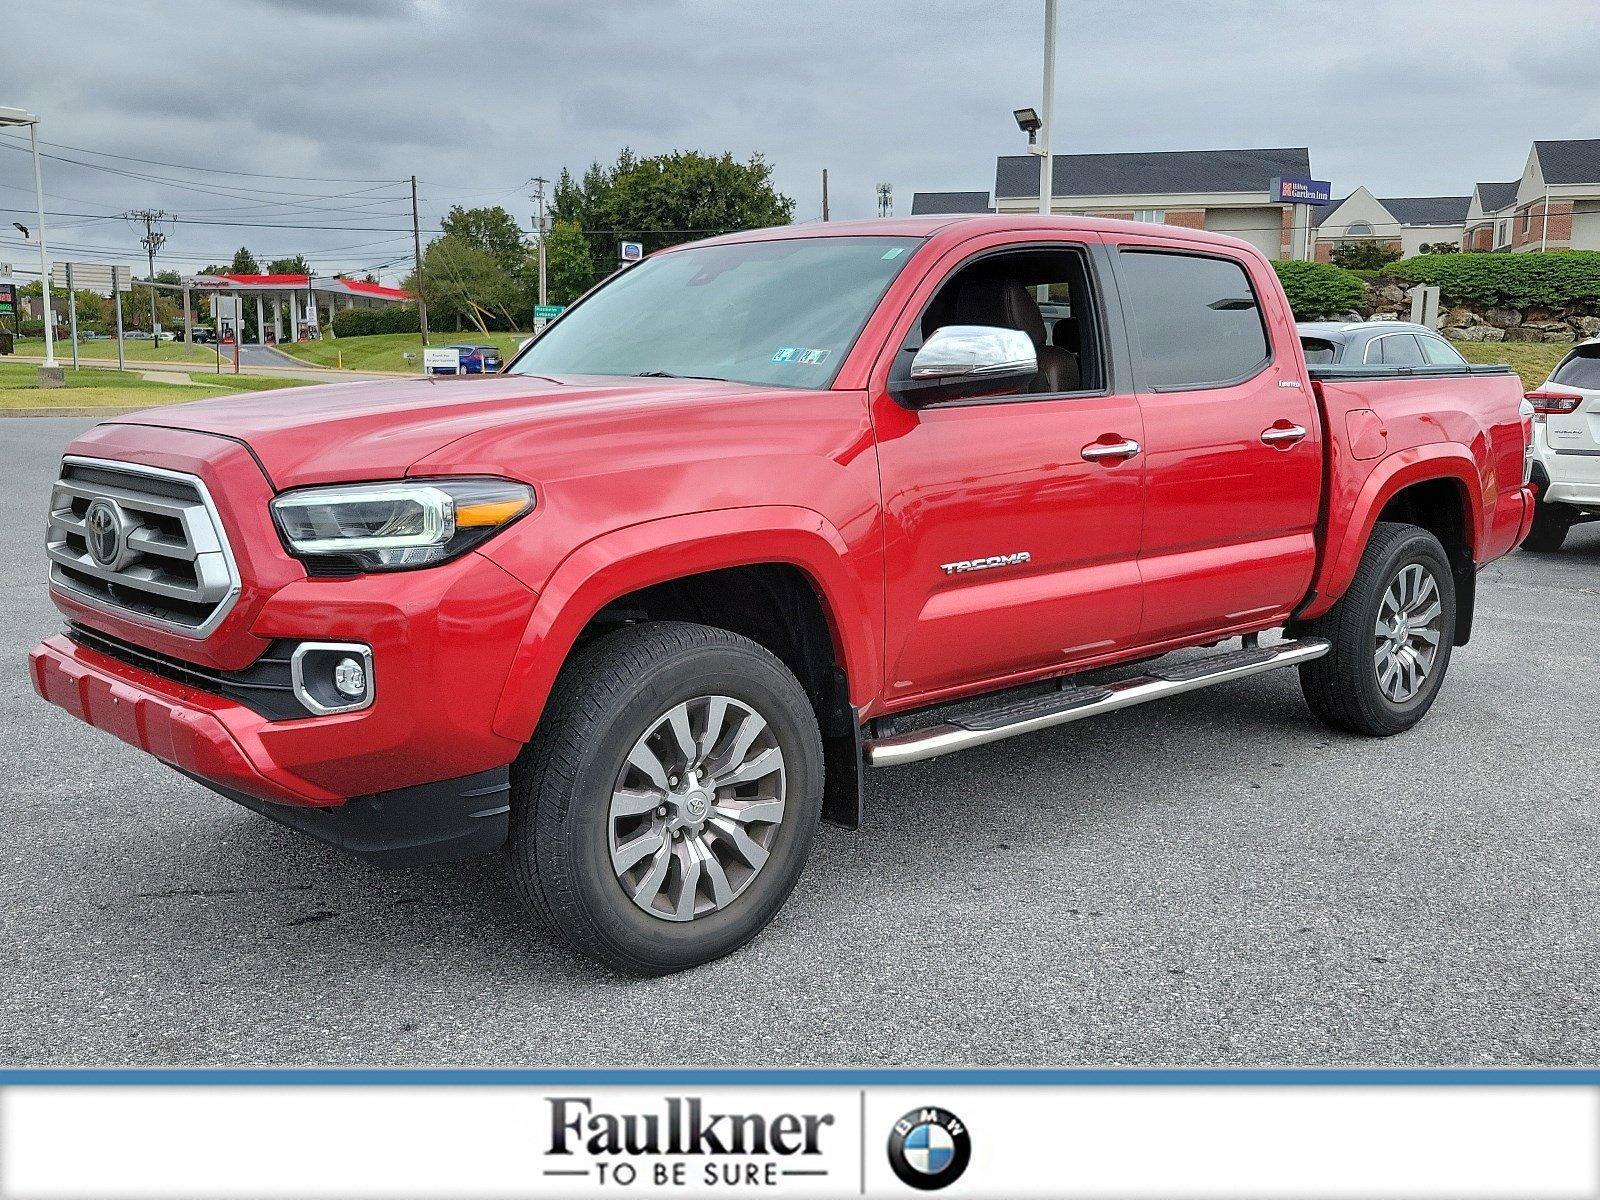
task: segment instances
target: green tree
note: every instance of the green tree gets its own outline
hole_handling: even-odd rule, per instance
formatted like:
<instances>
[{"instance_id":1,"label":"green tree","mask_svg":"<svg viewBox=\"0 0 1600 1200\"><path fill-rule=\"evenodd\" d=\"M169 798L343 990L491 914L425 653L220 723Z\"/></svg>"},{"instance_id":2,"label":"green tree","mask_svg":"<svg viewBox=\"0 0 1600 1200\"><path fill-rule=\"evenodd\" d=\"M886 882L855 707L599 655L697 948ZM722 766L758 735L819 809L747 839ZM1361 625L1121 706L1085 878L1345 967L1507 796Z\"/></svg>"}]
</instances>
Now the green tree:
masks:
<instances>
[{"instance_id":1,"label":"green tree","mask_svg":"<svg viewBox=\"0 0 1600 1200\"><path fill-rule=\"evenodd\" d=\"M310 275L312 271L310 265L303 254L297 254L292 257L285 257L272 260L266 265L265 274L287 274Z\"/></svg>"},{"instance_id":2,"label":"green tree","mask_svg":"<svg viewBox=\"0 0 1600 1200\"><path fill-rule=\"evenodd\" d=\"M528 250L527 239L511 214L499 206L468 209L455 205L441 221L441 227L445 235L455 237L467 244L490 255L509 274L518 274L523 270Z\"/></svg>"},{"instance_id":3,"label":"green tree","mask_svg":"<svg viewBox=\"0 0 1600 1200\"><path fill-rule=\"evenodd\" d=\"M592 285L594 273L588 241L580 227L572 221L562 220L555 222L546 240L547 274L548 293L551 303L563 305L570 304Z\"/></svg>"},{"instance_id":4,"label":"green tree","mask_svg":"<svg viewBox=\"0 0 1600 1200\"><path fill-rule=\"evenodd\" d=\"M639 241L649 251L726 232L785 224L792 220L794 201L773 189L771 168L758 153L742 164L727 153L715 156L692 152L675 152L641 159L625 148L611 167L592 164L579 181L564 169L557 182L552 210L553 219L576 226L586 237L590 268L579 292L614 268L619 241Z\"/></svg>"},{"instance_id":5,"label":"green tree","mask_svg":"<svg viewBox=\"0 0 1600 1200\"><path fill-rule=\"evenodd\" d=\"M247 247L241 246L234 254L228 272L234 274L260 274L259 262Z\"/></svg>"},{"instance_id":6,"label":"green tree","mask_svg":"<svg viewBox=\"0 0 1600 1200\"><path fill-rule=\"evenodd\" d=\"M422 290L429 308L430 323L442 327L447 321L457 318L465 319L482 333L492 327L515 330L523 296L521 285L490 253L458 236L448 234L433 241L425 250L422 267ZM406 289L415 293L415 276L405 282Z\"/></svg>"},{"instance_id":7,"label":"green tree","mask_svg":"<svg viewBox=\"0 0 1600 1200\"><path fill-rule=\"evenodd\" d=\"M1330 252L1333 265L1345 270L1378 270L1400 259L1403 255L1400 250L1375 241L1353 241L1336 244Z\"/></svg>"}]
</instances>

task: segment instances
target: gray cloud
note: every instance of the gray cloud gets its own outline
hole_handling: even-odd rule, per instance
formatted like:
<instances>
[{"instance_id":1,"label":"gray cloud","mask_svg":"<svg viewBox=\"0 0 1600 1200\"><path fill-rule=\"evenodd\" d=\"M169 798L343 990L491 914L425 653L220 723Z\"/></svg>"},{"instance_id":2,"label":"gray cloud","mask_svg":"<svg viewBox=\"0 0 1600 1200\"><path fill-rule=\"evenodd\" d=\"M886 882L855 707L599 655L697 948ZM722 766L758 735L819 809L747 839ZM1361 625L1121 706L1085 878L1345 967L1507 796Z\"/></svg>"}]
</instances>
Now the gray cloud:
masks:
<instances>
[{"instance_id":1,"label":"gray cloud","mask_svg":"<svg viewBox=\"0 0 1600 1200\"><path fill-rule=\"evenodd\" d=\"M522 181L611 158L625 144L644 154L676 149L764 153L802 220L817 216L820 169L829 167L835 215L870 216L877 181L892 181L902 213L915 189L991 187L995 155L1021 150L1010 110L1039 102L1042 4L1037 0L950 0L869 4L854 0L604 0L171 0L158 8L93 0L13 0L5 103L38 110L46 140L141 158L253 172L361 180L418 177L429 225L452 203L504 202L526 225L531 212ZM1364 183L1380 194L1463 193L1474 181L1516 176L1534 137L1599 136L1600 86L1591 0L1552 0L1520 7L1493 0L1367 0L1317 11L1291 0L1147 0L1137 3L1063 3L1056 147L1061 152L1308 144L1314 169L1342 191ZM372 265L404 253L402 192L393 189L325 201L263 192L353 192L367 185L205 176L123 162L129 171L191 179L206 192L49 162L46 183L58 211L107 215L149 204L184 214L168 248L173 265L197 265L242 242L267 252L326 251L330 266ZM124 224L58 218L62 245L133 248ZM31 182L25 156L0 152L0 206L27 206ZM264 230L200 224L249 214L264 223L372 225L372 232Z\"/></svg>"}]
</instances>

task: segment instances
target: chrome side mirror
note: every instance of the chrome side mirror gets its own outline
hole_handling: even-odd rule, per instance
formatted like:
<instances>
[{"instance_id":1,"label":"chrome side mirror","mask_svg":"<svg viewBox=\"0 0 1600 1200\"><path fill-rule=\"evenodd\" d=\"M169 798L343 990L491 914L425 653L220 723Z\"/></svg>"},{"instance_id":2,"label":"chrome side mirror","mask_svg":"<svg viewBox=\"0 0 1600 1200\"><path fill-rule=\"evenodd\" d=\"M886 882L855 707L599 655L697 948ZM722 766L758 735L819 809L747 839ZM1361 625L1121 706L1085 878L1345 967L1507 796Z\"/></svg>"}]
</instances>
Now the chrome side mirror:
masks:
<instances>
[{"instance_id":1,"label":"chrome side mirror","mask_svg":"<svg viewBox=\"0 0 1600 1200\"><path fill-rule=\"evenodd\" d=\"M934 331L915 354L909 368L909 380L898 389L908 402L915 403L986 393L1002 393L1030 383L1038 371L1037 356L1031 338L1021 331L1002 327L951 324Z\"/></svg>"}]
</instances>

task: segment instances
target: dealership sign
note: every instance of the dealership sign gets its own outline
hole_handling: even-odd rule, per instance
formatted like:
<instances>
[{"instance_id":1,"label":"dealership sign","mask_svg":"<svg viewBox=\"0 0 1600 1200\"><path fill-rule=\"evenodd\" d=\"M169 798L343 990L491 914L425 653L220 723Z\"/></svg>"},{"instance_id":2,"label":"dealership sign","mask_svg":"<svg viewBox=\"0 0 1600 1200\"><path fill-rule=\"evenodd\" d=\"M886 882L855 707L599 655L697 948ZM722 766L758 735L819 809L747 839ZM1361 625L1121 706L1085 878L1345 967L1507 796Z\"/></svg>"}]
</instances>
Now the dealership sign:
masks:
<instances>
[{"instance_id":1,"label":"dealership sign","mask_svg":"<svg viewBox=\"0 0 1600 1200\"><path fill-rule=\"evenodd\" d=\"M1301 177L1279 176L1272 180L1272 192L1277 203L1303 204L1321 206L1331 203L1331 182Z\"/></svg>"}]
</instances>

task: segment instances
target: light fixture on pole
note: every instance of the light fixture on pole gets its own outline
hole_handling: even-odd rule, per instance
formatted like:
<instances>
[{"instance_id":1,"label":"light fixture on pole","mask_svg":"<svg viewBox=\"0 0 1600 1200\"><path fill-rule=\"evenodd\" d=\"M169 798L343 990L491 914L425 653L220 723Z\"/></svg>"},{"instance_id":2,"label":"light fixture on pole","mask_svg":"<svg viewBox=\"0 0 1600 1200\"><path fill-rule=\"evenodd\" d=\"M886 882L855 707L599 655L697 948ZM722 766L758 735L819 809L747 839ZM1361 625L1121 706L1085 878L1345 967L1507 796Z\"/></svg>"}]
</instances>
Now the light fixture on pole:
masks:
<instances>
[{"instance_id":1,"label":"light fixture on pole","mask_svg":"<svg viewBox=\"0 0 1600 1200\"><path fill-rule=\"evenodd\" d=\"M38 236L45 339L45 360L43 367L46 371L57 372L60 368L54 356L53 318L50 293L50 273L44 223L44 200L37 135L38 117L21 109L0 107L0 127L28 126L34 168L38 230Z\"/></svg>"},{"instance_id":2,"label":"light fixture on pole","mask_svg":"<svg viewBox=\"0 0 1600 1200\"><path fill-rule=\"evenodd\" d=\"M1029 136L1029 152L1040 157L1039 213L1049 215L1052 210L1053 182L1052 127L1055 95L1056 30L1057 0L1045 0L1045 13L1042 115L1032 107L1015 109L1013 115L1020 129Z\"/></svg>"}]
</instances>

